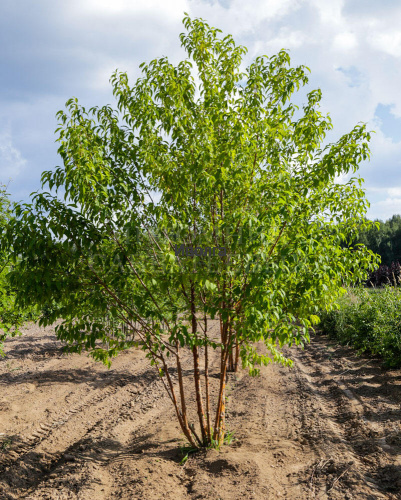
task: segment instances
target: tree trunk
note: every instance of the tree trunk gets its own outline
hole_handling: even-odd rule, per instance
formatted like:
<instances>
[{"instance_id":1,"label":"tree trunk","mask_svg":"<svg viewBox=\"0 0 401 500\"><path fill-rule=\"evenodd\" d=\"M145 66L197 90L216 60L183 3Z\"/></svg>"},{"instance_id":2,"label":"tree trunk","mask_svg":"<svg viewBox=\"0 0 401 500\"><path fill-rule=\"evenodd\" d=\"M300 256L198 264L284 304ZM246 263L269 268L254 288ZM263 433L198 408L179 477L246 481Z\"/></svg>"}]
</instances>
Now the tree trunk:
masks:
<instances>
[{"instance_id":1,"label":"tree trunk","mask_svg":"<svg viewBox=\"0 0 401 500\"><path fill-rule=\"evenodd\" d=\"M217 408L216 413L215 426L213 436L213 440L218 442L219 447L224 440L225 414L225 392L226 382L227 364L229 351L227 350L222 353L222 357L220 377L220 385Z\"/></svg>"}]
</instances>

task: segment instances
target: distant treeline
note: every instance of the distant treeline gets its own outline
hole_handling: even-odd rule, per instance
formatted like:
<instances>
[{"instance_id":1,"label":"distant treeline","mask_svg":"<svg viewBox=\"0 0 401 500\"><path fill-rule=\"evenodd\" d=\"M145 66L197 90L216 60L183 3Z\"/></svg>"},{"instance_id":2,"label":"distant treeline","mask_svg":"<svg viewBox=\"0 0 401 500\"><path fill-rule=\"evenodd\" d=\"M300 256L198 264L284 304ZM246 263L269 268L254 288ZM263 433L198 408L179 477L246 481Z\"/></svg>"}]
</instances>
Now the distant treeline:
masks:
<instances>
[{"instance_id":1,"label":"distant treeline","mask_svg":"<svg viewBox=\"0 0 401 500\"><path fill-rule=\"evenodd\" d=\"M385 222L377 219L375 220L381 223L379 229L374 227L367 231L362 231L359 236L357 243L362 243L371 250L381 256L381 266L371 274L368 280L367 285L379 286L387 283L394 284L395 279L397 283L401 278L401 215L394 215Z\"/></svg>"}]
</instances>

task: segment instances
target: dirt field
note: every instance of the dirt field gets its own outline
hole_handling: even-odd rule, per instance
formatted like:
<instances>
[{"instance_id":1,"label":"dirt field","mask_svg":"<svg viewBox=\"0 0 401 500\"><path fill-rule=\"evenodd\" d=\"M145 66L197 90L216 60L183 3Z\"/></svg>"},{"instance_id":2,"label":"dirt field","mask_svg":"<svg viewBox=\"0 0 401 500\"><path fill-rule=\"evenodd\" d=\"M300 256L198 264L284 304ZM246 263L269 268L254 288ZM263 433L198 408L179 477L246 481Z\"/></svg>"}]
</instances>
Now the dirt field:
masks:
<instances>
[{"instance_id":1,"label":"dirt field","mask_svg":"<svg viewBox=\"0 0 401 500\"><path fill-rule=\"evenodd\" d=\"M0 499L175 499L359 499L401 499L401 370L382 371L377 360L356 357L351 349L336 346L327 337L315 337L305 351L290 349L297 365L292 370L274 364L264 368L260 378L250 378L246 371L229 377L228 426L234 433L235 441L218 452L214 450L194 454L182 465L179 447L184 441L175 418L174 411L161 383L140 350L132 349L118 356L109 370L84 355L65 355L51 327L44 329L31 325L22 336L6 341L6 358L0 360ZM217 358L212 362L211 373L218 377ZM186 384L192 384L188 370Z\"/></svg>"}]
</instances>

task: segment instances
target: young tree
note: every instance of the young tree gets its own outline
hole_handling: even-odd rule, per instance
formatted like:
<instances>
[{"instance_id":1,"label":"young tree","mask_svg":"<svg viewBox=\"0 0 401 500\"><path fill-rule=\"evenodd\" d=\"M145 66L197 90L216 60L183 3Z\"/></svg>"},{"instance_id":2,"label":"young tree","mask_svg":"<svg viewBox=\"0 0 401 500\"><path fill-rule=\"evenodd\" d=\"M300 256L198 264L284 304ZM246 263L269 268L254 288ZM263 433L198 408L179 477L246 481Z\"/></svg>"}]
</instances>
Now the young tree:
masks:
<instances>
[{"instance_id":1,"label":"young tree","mask_svg":"<svg viewBox=\"0 0 401 500\"><path fill-rule=\"evenodd\" d=\"M58 111L60 150L64 165L42 175L42 183L57 193L36 192L32 204L20 205L2 240L21 256L10 276L21 304L42 303L52 300L59 305L43 323L64 319L56 334L77 352L87 349L93 357L106 363L121 350L131 345L118 325L125 324L140 339L150 361L157 368L174 405L180 426L192 447L221 446L225 433L225 388L227 369L236 369L239 360L254 376L260 365L274 361L292 365L280 348L294 343L301 346L309 340L309 329L318 321L316 311L332 308L348 282L364 278L376 259L365 247L345 248L343 244L371 223L363 218L368 204L358 178L341 185L334 182L335 176L357 170L360 160L367 158L370 135L361 124L332 144L320 149L327 130L332 127L330 119L318 112L321 90L311 90L301 119L293 120L296 106L289 101L294 91L308 82L306 66L291 68L289 54L283 49L276 55L259 57L241 74L239 68L245 48L236 45L230 35L223 38L202 19L191 20L187 14L183 21L188 34L180 34L181 42L198 69L201 96L196 100L191 60L172 66L166 57L141 64L143 77L130 87L126 73L115 72L111 79L120 114L108 106L85 110L74 97L66 103L69 113ZM182 369L182 353L191 352L198 424L189 421ZM220 382L216 401L211 400L208 369L211 348L220 351ZM210 331L208 318L219 318L220 331L218 338ZM117 321L113 327L100 320L105 314ZM65 192L64 200L57 198L58 189ZM261 340L266 352L256 349ZM171 376L175 366L178 382Z\"/></svg>"}]
</instances>

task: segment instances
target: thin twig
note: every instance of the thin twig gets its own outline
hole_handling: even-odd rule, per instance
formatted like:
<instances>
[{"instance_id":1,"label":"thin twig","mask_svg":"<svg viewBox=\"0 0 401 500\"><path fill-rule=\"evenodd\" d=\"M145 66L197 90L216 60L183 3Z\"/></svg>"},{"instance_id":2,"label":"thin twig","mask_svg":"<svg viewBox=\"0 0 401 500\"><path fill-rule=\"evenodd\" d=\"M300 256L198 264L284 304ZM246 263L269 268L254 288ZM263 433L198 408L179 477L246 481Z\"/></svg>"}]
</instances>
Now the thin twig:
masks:
<instances>
[{"instance_id":1,"label":"thin twig","mask_svg":"<svg viewBox=\"0 0 401 500\"><path fill-rule=\"evenodd\" d=\"M331 486L327 491L328 492L332 490L334 486L345 473L349 471L349 470L352 466L354 463L355 462L351 462L347 468L336 478L334 480Z\"/></svg>"}]
</instances>

